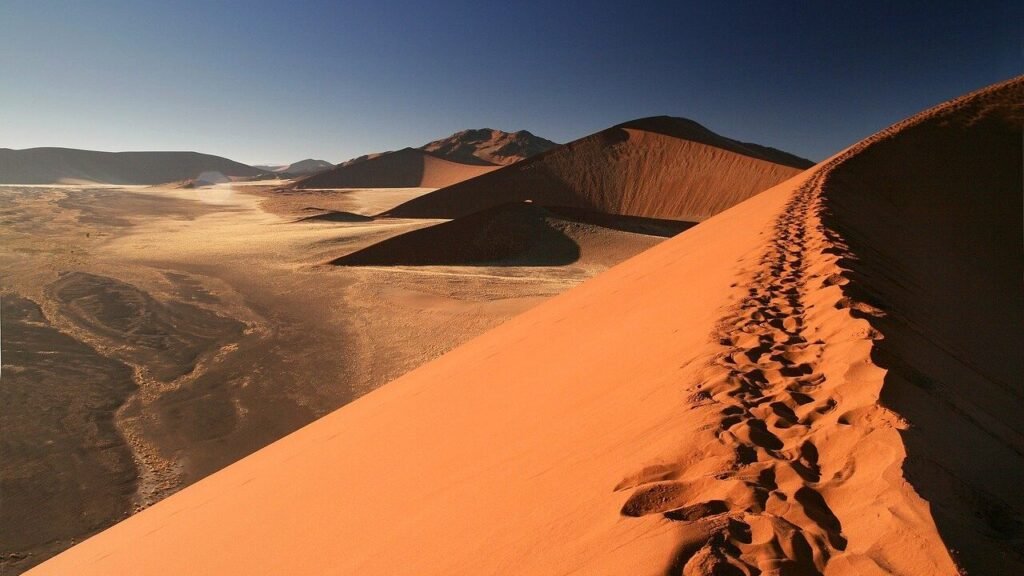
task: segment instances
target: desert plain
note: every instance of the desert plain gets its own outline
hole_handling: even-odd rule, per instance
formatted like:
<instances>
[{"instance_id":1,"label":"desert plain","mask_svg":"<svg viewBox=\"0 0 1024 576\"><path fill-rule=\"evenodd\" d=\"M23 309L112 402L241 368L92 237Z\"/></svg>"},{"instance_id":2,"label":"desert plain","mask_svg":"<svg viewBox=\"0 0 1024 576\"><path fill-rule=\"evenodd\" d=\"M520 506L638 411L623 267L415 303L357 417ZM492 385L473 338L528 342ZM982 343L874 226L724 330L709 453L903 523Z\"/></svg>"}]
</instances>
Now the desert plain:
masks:
<instances>
[{"instance_id":1,"label":"desert plain","mask_svg":"<svg viewBox=\"0 0 1024 576\"><path fill-rule=\"evenodd\" d=\"M533 305L592 276L605 266L436 266L360 268L331 265L334 257L423 225L425 221L337 222L334 213L377 214L430 189L393 189L298 192L271 197L265 185L224 185L197 190L167 187L9 186L2 189L0 272L3 277L3 416L5 435L3 523L20 529L3 533L6 566L62 549L277 439ZM644 236L636 251L662 238Z\"/></svg>"}]
</instances>

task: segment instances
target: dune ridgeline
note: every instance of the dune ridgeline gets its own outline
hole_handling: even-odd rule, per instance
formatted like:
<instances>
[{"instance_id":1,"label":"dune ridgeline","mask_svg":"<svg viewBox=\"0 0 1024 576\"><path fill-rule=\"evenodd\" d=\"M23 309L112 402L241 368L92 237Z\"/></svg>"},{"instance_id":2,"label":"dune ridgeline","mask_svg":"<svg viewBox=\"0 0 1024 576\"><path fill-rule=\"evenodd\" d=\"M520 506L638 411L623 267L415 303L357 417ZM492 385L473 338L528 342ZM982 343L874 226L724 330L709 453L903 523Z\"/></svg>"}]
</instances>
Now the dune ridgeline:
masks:
<instances>
[{"instance_id":1,"label":"dune ridgeline","mask_svg":"<svg viewBox=\"0 0 1024 576\"><path fill-rule=\"evenodd\" d=\"M618 125L485 175L453 185L412 200L388 211L385 215L406 218L455 218L508 202L531 201L542 205L570 207L605 213L696 222L707 218L810 167L812 162L763 146L742 143L716 134L691 120L669 117L655 117L636 120Z\"/></svg>"},{"instance_id":2,"label":"dune ridgeline","mask_svg":"<svg viewBox=\"0 0 1024 576\"><path fill-rule=\"evenodd\" d=\"M555 143L536 136L526 131L506 132L484 128L458 132L446 138L433 141L418 148L405 148L397 151L368 154L342 163L333 168L298 181L291 187L301 189L336 188L442 188L495 170L504 165L512 164L555 147Z\"/></svg>"},{"instance_id":3,"label":"dune ridgeline","mask_svg":"<svg viewBox=\"0 0 1024 576\"><path fill-rule=\"evenodd\" d=\"M625 125L407 204L397 214L451 218L490 207L476 191L507 173L528 182L497 204L551 195L553 203L612 213L705 221L483 335L42 564L30 574L509 574L958 574L1014 574L1024 566L1021 487L1024 483L1024 389L1021 192L1024 79L1018 78L937 106L877 134L801 173L800 162L693 138ZM654 151L684 179L701 179L707 197L648 197L632 150ZM585 159L611 157L618 162L594 174ZM633 193L609 197L610 182ZM757 184L786 180L757 195ZM634 146L670 138L672 145Z\"/></svg>"},{"instance_id":4,"label":"dune ridgeline","mask_svg":"<svg viewBox=\"0 0 1024 576\"><path fill-rule=\"evenodd\" d=\"M336 265L467 265L485 264L518 265L613 264L656 244L663 236L670 236L800 172L813 163L773 148L736 141L716 134L693 121L669 117L652 117L628 122L501 168L454 184L399 205L380 216L404 218L450 218L454 221L403 234L335 260Z\"/></svg>"}]
</instances>

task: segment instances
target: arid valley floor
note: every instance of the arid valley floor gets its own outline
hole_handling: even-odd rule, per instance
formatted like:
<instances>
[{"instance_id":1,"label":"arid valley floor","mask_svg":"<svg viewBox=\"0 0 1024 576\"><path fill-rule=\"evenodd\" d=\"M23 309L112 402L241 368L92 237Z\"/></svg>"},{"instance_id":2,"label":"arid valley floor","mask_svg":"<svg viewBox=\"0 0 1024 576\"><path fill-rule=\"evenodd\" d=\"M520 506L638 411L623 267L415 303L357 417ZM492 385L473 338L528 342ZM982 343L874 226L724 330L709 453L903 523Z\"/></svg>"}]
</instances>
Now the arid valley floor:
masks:
<instances>
[{"instance_id":1,"label":"arid valley floor","mask_svg":"<svg viewBox=\"0 0 1024 576\"><path fill-rule=\"evenodd\" d=\"M330 192L305 191L270 198L262 186L223 186L198 190L151 187L5 187L0 195L0 273L3 277L4 382L0 405L5 426L4 495L1 524L29 522L19 531L3 531L3 549L17 552L0 560L10 567L45 557L281 437L533 305L590 277L605 266L503 267L464 266L357 268L330 265L331 259L391 235L424 225L424 221L342 222L315 218L332 210L373 215L429 190L389 189Z\"/></svg>"}]
</instances>

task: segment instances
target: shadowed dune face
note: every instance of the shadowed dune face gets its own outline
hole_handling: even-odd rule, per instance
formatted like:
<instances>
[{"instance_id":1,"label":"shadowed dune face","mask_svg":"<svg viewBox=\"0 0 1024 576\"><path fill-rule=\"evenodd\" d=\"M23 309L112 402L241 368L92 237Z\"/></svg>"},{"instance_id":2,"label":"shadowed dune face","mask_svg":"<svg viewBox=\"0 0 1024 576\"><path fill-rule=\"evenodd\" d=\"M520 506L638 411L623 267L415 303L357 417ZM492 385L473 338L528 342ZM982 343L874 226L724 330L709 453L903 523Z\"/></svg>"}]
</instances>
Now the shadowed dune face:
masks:
<instances>
[{"instance_id":1,"label":"shadowed dune face","mask_svg":"<svg viewBox=\"0 0 1024 576\"><path fill-rule=\"evenodd\" d=\"M334 260L333 265L360 265L455 266L459 265L502 266L556 266L577 263L612 265L656 244L659 236L670 236L689 227L690 223L653 220L587 213L573 209L548 209L529 203L511 203L492 208L448 222L416 230L394 237Z\"/></svg>"},{"instance_id":2,"label":"shadowed dune face","mask_svg":"<svg viewBox=\"0 0 1024 576\"><path fill-rule=\"evenodd\" d=\"M541 205L573 207L614 214L691 221L701 221L800 172L810 162L782 158L781 153L771 156L715 134L693 122L670 118L657 118L637 121L638 128L629 123L600 132L499 170L434 192L401 205L388 212L389 216L423 218L454 218L506 202L532 201Z\"/></svg>"},{"instance_id":3,"label":"shadowed dune face","mask_svg":"<svg viewBox=\"0 0 1024 576\"><path fill-rule=\"evenodd\" d=\"M648 466L618 487L633 490L621 513L632 518L658 514L685 527L668 574L762 573L852 574L875 573L1017 573L1023 565L1019 488L1024 481L1020 378L1024 320L1021 287L1021 120L1024 115L1024 80L1018 79L934 108L866 140L814 169L777 219L770 242L740 304L724 316L714 336L724 347L703 373L689 415L698 418L704 403L718 412L717 442L731 454L732 469L707 478L693 477L683 464Z\"/></svg>"},{"instance_id":4,"label":"shadowed dune face","mask_svg":"<svg viewBox=\"0 0 1024 576\"><path fill-rule=\"evenodd\" d=\"M360 223L373 221L372 217L366 216L345 211L323 210L314 209L310 210L319 212L317 213L301 217L296 221L305 222L349 223Z\"/></svg>"},{"instance_id":5,"label":"shadowed dune face","mask_svg":"<svg viewBox=\"0 0 1024 576\"><path fill-rule=\"evenodd\" d=\"M295 175L304 175L316 173L330 169L334 166L329 162L323 160L313 159L306 159L293 163L279 170L280 172Z\"/></svg>"},{"instance_id":6,"label":"shadowed dune face","mask_svg":"<svg viewBox=\"0 0 1024 576\"><path fill-rule=\"evenodd\" d=\"M417 265L505 265L550 266L570 264L580 257L580 247L553 224L544 210L525 204L509 204L480 212L461 219L409 232L386 240L332 261L335 265Z\"/></svg>"},{"instance_id":7,"label":"shadowed dune face","mask_svg":"<svg viewBox=\"0 0 1024 576\"><path fill-rule=\"evenodd\" d=\"M293 187L298 188L403 188L420 187L435 188L447 186L497 169L495 165L472 165L449 161L418 149L407 148L394 152L389 152L342 164L299 181Z\"/></svg>"},{"instance_id":8,"label":"shadowed dune face","mask_svg":"<svg viewBox=\"0 0 1024 576\"><path fill-rule=\"evenodd\" d=\"M1011 574L1024 567L1024 503L1019 494L1024 482L1024 298L1024 254L1022 132L1024 125L1024 81L1018 80L1000 89L939 111L925 121L882 137L832 170L825 186L827 221L849 246L843 261L851 281L843 288L850 298L869 304L879 312L863 314L884 336L871 355L877 364L887 369L881 401L909 422L902 435L908 455L903 467L906 478L928 503L942 538L968 574Z\"/></svg>"}]
</instances>

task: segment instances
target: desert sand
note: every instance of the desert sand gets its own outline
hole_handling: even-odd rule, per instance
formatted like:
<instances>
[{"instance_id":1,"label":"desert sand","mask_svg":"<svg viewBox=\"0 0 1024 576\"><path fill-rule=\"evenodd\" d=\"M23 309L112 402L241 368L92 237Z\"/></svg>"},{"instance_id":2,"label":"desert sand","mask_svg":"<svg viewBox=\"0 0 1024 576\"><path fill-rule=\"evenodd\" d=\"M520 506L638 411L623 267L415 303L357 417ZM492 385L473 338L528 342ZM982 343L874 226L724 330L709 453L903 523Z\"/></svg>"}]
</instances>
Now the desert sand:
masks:
<instances>
[{"instance_id":1,"label":"desert sand","mask_svg":"<svg viewBox=\"0 0 1024 576\"><path fill-rule=\"evenodd\" d=\"M280 169L280 172L291 175L304 175L317 173L332 168L333 164L324 160L308 158L291 164Z\"/></svg>"},{"instance_id":2,"label":"desert sand","mask_svg":"<svg viewBox=\"0 0 1024 576\"><path fill-rule=\"evenodd\" d=\"M271 191L283 182L259 181L189 189L178 186L133 187L17 186L0 188L0 273L3 277L3 383L0 400L3 495L0 524L16 528L0 531L0 572L14 575L277 439L549 297L664 239L674 223L635 224L633 233L615 229L615 221L590 225L555 217L557 226L577 228L592 257L555 266L540 267L506 262L488 265L341 267L330 262L386 239L438 223L430 220L374 220L371 216L433 189L309 190Z\"/></svg>"},{"instance_id":3,"label":"desert sand","mask_svg":"<svg viewBox=\"0 0 1024 576\"><path fill-rule=\"evenodd\" d=\"M655 245L665 237L670 237L692 227L692 223L635 218L619 218L603 214L593 215L576 211L545 208L531 203L509 203L447 222L401 234L338 258L331 263L348 266L496 266L561 266L569 264L611 266ZM334 212L313 217L328 218L347 217Z\"/></svg>"},{"instance_id":4,"label":"desert sand","mask_svg":"<svg viewBox=\"0 0 1024 576\"><path fill-rule=\"evenodd\" d=\"M695 122L681 118L653 117L621 124L477 178L448 187L412 200L389 211L390 216L410 218L455 218L508 202L532 201L541 205L571 207L612 214L698 222L705 219L812 166L812 162L766 147L738 142L715 134Z\"/></svg>"},{"instance_id":5,"label":"desert sand","mask_svg":"<svg viewBox=\"0 0 1024 576\"><path fill-rule=\"evenodd\" d=\"M957 574L1013 574L1022 569L1022 396L1021 192L1024 79L1016 79L921 113L605 272L88 540L37 568L31 574L371 574L532 573L543 574Z\"/></svg>"},{"instance_id":6,"label":"desert sand","mask_svg":"<svg viewBox=\"0 0 1024 576\"><path fill-rule=\"evenodd\" d=\"M369 156L363 159L347 163L296 181L291 187L302 189L367 188L411 188L415 187L438 188L450 185L498 169L493 165L465 164L444 159L419 149L406 148L398 151Z\"/></svg>"}]
</instances>

